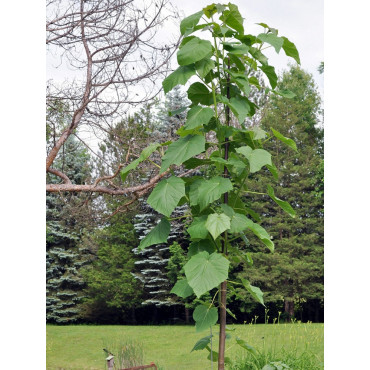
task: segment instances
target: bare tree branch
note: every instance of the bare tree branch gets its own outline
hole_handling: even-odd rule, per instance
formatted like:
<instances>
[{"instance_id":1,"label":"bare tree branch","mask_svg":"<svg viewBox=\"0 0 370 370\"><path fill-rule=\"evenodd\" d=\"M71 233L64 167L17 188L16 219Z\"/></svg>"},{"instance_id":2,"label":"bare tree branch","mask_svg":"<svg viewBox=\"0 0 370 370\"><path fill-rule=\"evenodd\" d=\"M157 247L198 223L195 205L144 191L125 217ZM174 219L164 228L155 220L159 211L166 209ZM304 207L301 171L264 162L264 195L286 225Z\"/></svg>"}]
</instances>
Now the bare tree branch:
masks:
<instances>
[{"instance_id":1,"label":"bare tree branch","mask_svg":"<svg viewBox=\"0 0 370 370\"><path fill-rule=\"evenodd\" d=\"M121 164L114 174L100 177L91 184L73 184L64 173L51 167L58 156L61 148L73 133L84 143L79 134L82 126L101 138L111 131L114 122L121 119L129 107L153 99L162 88L156 84L157 79L165 76L170 69L170 60L179 43L179 38L160 43L155 37L166 22L173 21L178 22L178 14L168 0L153 0L138 2L131 0L48 0L46 28L47 34L46 43L49 51L60 57L61 65L66 66L77 73L82 72L81 78L76 78L66 83L59 83L52 80L48 81L47 98L47 107L52 107L58 102L64 102L64 108L68 110L68 120L59 126L59 130L54 124L50 124L53 141L49 143L46 161L46 171L60 177L64 184L47 184L46 190L50 192L68 191L77 192L92 192L116 195L124 195L149 189L166 174L156 175L146 184L125 188L111 187L111 179L117 176L122 166ZM99 185L104 180L109 186ZM130 150L126 158L126 162L130 155Z\"/></svg>"}]
</instances>

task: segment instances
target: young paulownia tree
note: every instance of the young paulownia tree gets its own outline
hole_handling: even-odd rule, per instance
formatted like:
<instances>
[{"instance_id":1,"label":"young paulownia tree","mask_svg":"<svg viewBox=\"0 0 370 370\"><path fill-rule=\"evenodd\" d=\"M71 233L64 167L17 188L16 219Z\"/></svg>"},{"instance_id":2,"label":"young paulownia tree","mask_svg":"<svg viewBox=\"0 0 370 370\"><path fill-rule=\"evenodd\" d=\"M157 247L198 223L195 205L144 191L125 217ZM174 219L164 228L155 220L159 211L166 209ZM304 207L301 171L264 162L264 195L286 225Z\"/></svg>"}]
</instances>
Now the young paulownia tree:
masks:
<instances>
[{"instance_id":1,"label":"young paulownia tree","mask_svg":"<svg viewBox=\"0 0 370 370\"><path fill-rule=\"evenodd\" d=\"M148 198L148 204L163 216L160 221L140 243L139 248L143 249L152 245L166 242L170 231L171 214L176 207L188 203L190 212L182 217L188 217L190 221L187 231L191 240L188 253L191 257L184 267L186 278L178 281L171 291L183 298L195 295L198 303L193 314L197 331L207 330L218 321L220 325L218 353L211 350L212 335L200 339L192 350L208 349L210 360L218 361L218 369L223 369L228 360L225 356L226 313L232 314L226 307L227 284L244 287L257 302L264 304L262 291L246 280L228 281L229 259L234 258L246 261L250 266L253 262L244 247L249 245L248 233L253 233L263 242L269 252L274 252L274 244L266 230L258 223L263 217L250 208L246 200L252 196L266 194L293 218L296 214L290 205L276 196L272 185L267 185L264 193L254 191L250 186L248 180L250 176L264 168L271 172L271 182L279 178L270 153L262 147L267 140L278 139L296 151L295 143L272 128L270 133L256 127L248 128L245 122L246 118L253 117L258 108L249 98L252 86L261 87L257 78L252 75L252 71L263 71L272 87L266 91L289 98L295 95L289 91L276 91L277 77L274 67L268 64L268 59L263 53L264 48L271 47L278 53L282 50L300 64L299 54L294 44L285 37L279 35L277 30L261 22L261 33L255 36L245 32L242 17L236 5L230 3L226 5L212 4L181 21L180 29L183 39L177 54L178 68L163 81L163 87L166 94L179 84L185 85L191 78L195 79L186 92L191 102L185 124L176 132L180 137L175 141L162 144L154 143L145 149L137 160L122 170L122 179L141 162L147 159L157 150L162 155L159 174L167 174L155 187ZM174 166L183 166L187 169L205 168L204 176L179 177L175 175ZM250 352L255 350L241 338L236 338L237 343ZM203 31L198 35L210 35L208 40L195 35L197 31ZM204 298L206 292L211 292L209 301Z\"/></svg>"}]
</instances>

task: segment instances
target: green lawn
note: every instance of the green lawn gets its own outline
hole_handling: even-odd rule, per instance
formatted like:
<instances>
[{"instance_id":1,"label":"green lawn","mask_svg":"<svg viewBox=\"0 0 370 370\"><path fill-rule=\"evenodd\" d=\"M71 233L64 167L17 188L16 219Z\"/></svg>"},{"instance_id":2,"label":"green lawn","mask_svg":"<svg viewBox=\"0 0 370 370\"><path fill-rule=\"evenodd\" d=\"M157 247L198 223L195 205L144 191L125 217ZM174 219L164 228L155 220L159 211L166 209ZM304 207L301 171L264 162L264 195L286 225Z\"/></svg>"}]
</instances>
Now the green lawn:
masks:
<instances>
[{"instance_id":1,"label":"green lawn","mask_svg":"<svg viewBox=\"0 0 370 370\"><path fill-rule=\"evenodd\" d=\"M196 333L194 326L94 326L90 325L72 326L59 326L47 325L47 369L105 369L105 355L102 349L112 343L118 343L127 340L134 340L142 344L144 352L144 360L146 364L154 362L165 370L199 370L210 369L210 363L206 358L208 353L206 350L189 353L197 340L210 334L206 332ZM239 336L257 349L261 350L265 349L278 351L282 348L299 352L309 351L318 358L319 363L323 361L323 324L308 324L296 323L294 324L261 324L233 325L236 331L230 332L232 338L227 341L227 356L233 360L243 355L243 351L235 342L234 337ZM217 351L217 337L213 345ZM217 333L218 327L214 326L213 332Z\"/></svg>"}]
</instances>

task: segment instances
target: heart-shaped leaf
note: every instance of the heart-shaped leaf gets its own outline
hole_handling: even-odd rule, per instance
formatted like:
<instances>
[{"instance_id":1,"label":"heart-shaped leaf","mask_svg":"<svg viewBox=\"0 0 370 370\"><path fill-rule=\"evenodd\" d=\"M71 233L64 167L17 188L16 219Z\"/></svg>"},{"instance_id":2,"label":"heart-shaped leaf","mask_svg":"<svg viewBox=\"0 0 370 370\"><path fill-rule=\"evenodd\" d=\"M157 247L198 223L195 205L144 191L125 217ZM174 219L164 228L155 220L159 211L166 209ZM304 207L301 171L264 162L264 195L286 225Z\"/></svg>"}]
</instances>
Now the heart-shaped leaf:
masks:
<instances>
[{"instance_id":1,"label":"heart-shaped leaf","mask_svg":"<svg viewBox=\"0 0 370 370\"><path fill-rule=\"evenodd\" d=\"M209 329L209 327L215 325L218 319L218 312L216 308L215 307L209 308L203 305L198 305L195 309L193 313L193 318L196 323L196 331L198 332Z\"/></svg>"},{"instance_id":2,"label":"heart-shaped leaf","mask_svg":"<svg viewBox=\"0 0 370 370\"><path fill-rule=\"evenodd\" d=\"M205 224L206 227L213 237L215 239L223 232L229 229L230 229L230 218L226 215L224 213L220 214L215 213L209 215Z\"/></svg>"},{"instance_id":3,"label":"heart-shaped leaf","mask_svg":"<svg viewBox=\"0 0 370 370\"><path fill-rule=\"evenodd\" d=\"M183 280L178 280L175 285L170 292L171 293L173 293L180 297L185 299L186 298L190 296L194 293L193 290L188 283L186 279L181 279Z\"/></svg>"},{"instance_id":4,"label":"heart-shaped leaf","mask_svg":"<svg viewBox=\"0 0 370 370\"><path fill-rule=\"evenodd\" d=\"M148 198L147 202L151 205L152 208L168 217L169 217L178 204L178 203L183 196L185 196L185 184L183 180L175 176L171 176L170 178L160 181L153 190Z\"/></svg>"},{"instance_id":5,"label":"heart-shaped leaf","mask_svg":"<svg viewBox=\"0 0 370 370\"><path fill-rule=\"evenodd\" d=\"M229 261L219 253L215 253L209 254L208 252L204 251L193 256L184 266L185 273L188 283L193 289L198 298L208 291L218 286L222 282L226 280L228 275Z\"/></svg>"},{"instance_id":6,"label":"heart-shaped leaf","mask_svg":"<svg viewBox=\"0 0 370 370\"><path fill-rule=\"evenodd\" d=\"M168 236L170 232L170 224L167 219L163 218L162 218L158 225L153 228L141 241L138 247L139 251L145 248L146 247L157 244L166 243L167 241Z\"/></svg>"}]
</instances>

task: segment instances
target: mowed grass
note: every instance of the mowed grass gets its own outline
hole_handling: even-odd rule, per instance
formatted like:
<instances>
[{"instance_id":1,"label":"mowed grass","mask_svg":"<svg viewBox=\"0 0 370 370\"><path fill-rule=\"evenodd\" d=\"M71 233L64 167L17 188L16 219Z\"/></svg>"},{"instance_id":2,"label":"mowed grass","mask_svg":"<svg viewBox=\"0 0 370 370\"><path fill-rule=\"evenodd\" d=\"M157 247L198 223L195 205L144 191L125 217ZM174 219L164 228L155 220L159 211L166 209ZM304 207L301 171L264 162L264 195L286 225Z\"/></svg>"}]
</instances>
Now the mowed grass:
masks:
<instances>
[{"instance_id":1,"label":"mowed grass","mask_svg":"<svg viewBox=\"0 0 370 370\"><path fill-rule=\"evenodd\" d=\"M91 325L61 326L47 325L47 369L105 369L105 354L102 349L109 346L118 348L119 343L127 341L135 341L141 343L144 353L144 361L146 365L154 361L162 370L202 370L211 368L210 362L207 358L208 350L190 352L197 340L208 335L209 332L196 333L194 326L95 326ZM324 347L324 328L323 324L302 323L276 324L249 324L228 326L236 330L230 332L231 338L227 340L226 356L234 360L243 356L245 351L235 343L235 336L239 337L260 351L273 351L277 353L282 350L293 351L298 354L308 351L317 358L319 363L323 363ZM218 326L214 326L212 330L215 335L213 345L213 349L217 351L218 343ZM116 349L109 348L113 353Z\"/></svg>"}]
</instances>

